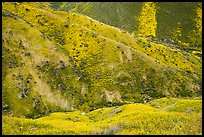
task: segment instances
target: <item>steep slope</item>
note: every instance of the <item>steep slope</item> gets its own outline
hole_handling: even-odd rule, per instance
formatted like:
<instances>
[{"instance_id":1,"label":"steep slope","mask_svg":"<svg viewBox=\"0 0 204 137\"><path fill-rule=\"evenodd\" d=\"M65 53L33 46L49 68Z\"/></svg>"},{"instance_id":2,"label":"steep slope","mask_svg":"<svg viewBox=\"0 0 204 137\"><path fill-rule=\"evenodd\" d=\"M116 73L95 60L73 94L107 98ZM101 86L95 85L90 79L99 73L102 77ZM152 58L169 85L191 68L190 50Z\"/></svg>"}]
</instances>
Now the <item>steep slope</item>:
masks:
<instances>
[{"instance_id":1,"label":"steep slope","mask_svg":"<svg viewBox=\"0 0 204 137\"><path fill-rule=\"evenodd\" d=\"M198 99L189 99L163 98L158 100L154 100L150 102L151 106L148 104L129 104L118 107L101 108L88 113L84 113L79 111L69 112L70 113L57 112L53 113L48 116L36 119L31 119L3 116L3 120L2 127L3 125L2 135L27 135L31 134L38 135L46 134L53 135L59 134L60 135L88 135L131 135L202 135L202 115L201 110L202 104L202 100ZM157 106L166 106L165 108Z\"/></svg>"},{"instance_id":2,"label":"steep slope","mask_svg":"<svg viewBox=\"0 0 204 137\"><path fill-rule=\"evenodd\" d=\"M3 85L2 94L3 114L17 116L22 116L35 118L57 111L71 111L79 109L87 112L100 107L118 105L126 103L143 102L145 103L155 98L160 98L164 96L183 97L200 96L202 88L201 83L202 77L201 64L202 58L195 56L184 51L170 48L151 40L144 38L137 37L121 30L104 24L87 17L79 14L56 11L48 8L40 3L10 3L4 2L2 10L3 49L2 50L2 75Z\"/></svg>"},{"instance_id":3,"label":"steep slope","mask_svg":"<svg viewBox=\"0 0 204 137\"><path fill-rule=\"evenodd\" d=\"M140 19L143 15L150 16L150 21L146 18L142 18L142 22L143 20L148 28L148 24L152 24L155 17L157 22L156 29L156 38L162 42L166 42L176 44L177 48L184 49L190 52L193 50L197 50L201 51L202 43L202 4L198 2L151 2L153 3L147 2L67 2L61 2L54 3L56 2L51 2L49 6L59 10L75 12L83 14L95 19L103 22L110 25L120 28L127 31L131 33L133 32L137 34L141 31L140 23ZM154 9L156 13L153 17L151 14Z\"/></svg>"}]
</instances>

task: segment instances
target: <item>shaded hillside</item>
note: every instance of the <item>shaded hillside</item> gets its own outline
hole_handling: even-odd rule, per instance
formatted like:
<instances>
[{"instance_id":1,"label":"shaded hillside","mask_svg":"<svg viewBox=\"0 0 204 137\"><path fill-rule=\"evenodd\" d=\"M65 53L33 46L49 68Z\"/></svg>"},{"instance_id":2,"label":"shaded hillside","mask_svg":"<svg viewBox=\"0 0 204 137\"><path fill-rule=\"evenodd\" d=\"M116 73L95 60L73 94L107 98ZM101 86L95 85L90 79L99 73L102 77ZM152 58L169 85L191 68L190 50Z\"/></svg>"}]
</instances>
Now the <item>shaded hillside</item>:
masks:
<instances>
[{"instance_id":1,"label":"shaded hillside","mask_svg":"<svg viewBox=\"0 0 204 137\"><path fill-rule=\"evenodd\" d=\"M151 18L149 22L145 22L145 25L152 24L154 16L151 16L151 10L148 10L148 8L155 9L156 15L155 13L157 23L156 30L156 38L162 42L166 42L177 45L177 48L188 50L190 53L193 50L201 50L202 42L201 37L202 39L202 4L197 2L152 2L149 7L144 5L151 2L68 2L70 3L62 2L51 2L49 6L59 10L75 12L83 14L95 19L103 22L110 25L120 28L127 31L131 33L133 32L137 34L141 31L140 28L140 17L145 15L147 18L148 14ZM147 8L146 15L145 14L143 8ZM142 20L146 20L146 18L142 18ZM149 31L148 27L145 31Z\"/></svg>"},{"instance_id":2,"label":"shaded hillside","mask_svg":"<svg viewBox=\"0 0 204 137\"><path fill-rule=\"evenodd\" d=\"M42 3L10 3L4 2L2 10L2 38L3 45L2 54L2 81L2 97L3 114L7 115L32 117L36 118L51 112L62 111L71 111L79 109L86 112L102 107L107 106L121 105L127 103L141 102L145 103L153 99L166 96L179 97L183 97L200 96L202 88L201 83L202 77L201 64L202 58L189 53L168 47L158 43L158 42L135 36L87 17L79 14L56 11L48 8Z\"/></svg>"},{"instance_id":3,"label":"shaded hillside","mask_svg":"<svg viewBox=\"0 0 204 137\"><path fill-rule=\"evenodd\" d=\"M53 113L48 116L36 119L17 118L15 117L3 116L3 120L2 127L3 127L2 134L5 135L47 135L45 134L54 135L88 135L153 135L202 135L202 113L201 115L202 100L198 99L191 99L161 98L163 99L154 100L146 104L129 104L118 107L101 108L90 112L86 113L80 111L68 112L69 113L57 112Z\"/></svg>"}]
</instances>

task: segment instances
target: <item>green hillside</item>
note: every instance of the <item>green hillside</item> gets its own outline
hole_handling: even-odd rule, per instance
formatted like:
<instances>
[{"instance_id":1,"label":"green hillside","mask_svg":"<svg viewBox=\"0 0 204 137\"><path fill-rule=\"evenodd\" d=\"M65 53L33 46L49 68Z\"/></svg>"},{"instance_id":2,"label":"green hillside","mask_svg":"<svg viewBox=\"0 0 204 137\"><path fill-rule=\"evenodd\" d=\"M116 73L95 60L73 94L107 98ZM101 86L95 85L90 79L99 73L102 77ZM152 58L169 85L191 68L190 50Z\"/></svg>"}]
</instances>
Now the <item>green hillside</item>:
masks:
<instances>
[{"instance_id":1,"label":"green hillside","mask_svg":"<svg viewBox=\"0 0 204 137\"><path fill-rule=\"evenodd\" d=\"M134 36L112 27L106 25L79 14L54 11L39 4L31 3L3 3L2 17L3 31L3 55L2 64L3 70L2 74L3 86L3 103L6 107L5 113L11 113L17 116L23 115L28 116L35 114L34 117L47 113L51 111L81 109L85 111L89 111L100 107L109 106L131 102L146 102L149 100L166 96L180 97L197 96L201 95L201 63L202 59L186 52L170 48L144 38L134 38ZM24 106L25 103L29 105Z\"/></svg>"},{"instance_id":2,"label":"green hillside","mask_svg":"<svg viewBox=\"0 0 204 137\"><path fill-rule=\"evenodd\" d=\"M202 44L202 4L197 2L152 2L149 8L155 9L155 15L151 17L151 11L147 10L147 14L152 18L155 17L157 22L156 29L156 37L160 42L169 43L177 45L177 48L184 49L187 51L192 52L192 50L201 50ZM75 12L83 14L100 21L110 25L114 26L131 33L133 32L137 34L139 30L140 22L140 17L142 13L145 4L149 2L68 2L70 3L62 2L51 2L49 6L55 9L71 12ZM150 21L145 23L145 25L152 24L152 19L150 19ZM144 20L144 18L141 19Z\"/></svg>"},{"instance_id":3,"label":"green hillside","mask_svg":"<svg viewBox=\"0 0 204 137\"><path fill-rule=\"evenodd\" d=\"M49 8L54 5L49 3L31 2L2 2L2 96L3 134L128 134L153 134L152 127L156 130L155 134L201 134L201 99L194 98L202 98L202 58L198 54L202 52L194 49L191 53L176 47L180 45L168 46L169 42L161 43L155 38L139 36L101 22L79 13L60 11ZM68 6L76 9L75 5L63 3L64 7ZM117 122L124 123L124 128L118 127ZM128 120L136 121L139 116L138 122L139 126ZM153 32L143 33L145 31L139 31L145 35L153 34ZM152 11L153 15L155 10L149 9L144 11ZM60 2L57 8L63 8ZM152 25L150 30L154 30L154 25ZM65 122L65 117L71 117ZM144 24L140 22L140 28ZM156 120L162 124L158 125ZM116 116L116 111L120 110ZM151 119L151 115L156 118ZM164 122L170 122L168 125ZM124 112L119 109L124 109Z\"/></svg>"},{"instance_id":4,"label":"green hillside","mask_svg":"<svg viewBox=\"0 0 204 137\"><path fill-rule=\"evenodd\" d=\"M54 135L58 134L61 135L74 135L130 135L159 135L202 135L202 119L201 108L202 104L200 99L186 99L166 98L162 98L162 99L151 101L150 104L129 104L118 107L101 108L88 113L77 111L65 113L61 112L52 113L51 115L44 117L36 119L31 119L3 116L3 129L2 134L5 135L47 135L45 134ZM165 106L160 106L161 104L165 104Z\"/></svg>"}]
</instances>

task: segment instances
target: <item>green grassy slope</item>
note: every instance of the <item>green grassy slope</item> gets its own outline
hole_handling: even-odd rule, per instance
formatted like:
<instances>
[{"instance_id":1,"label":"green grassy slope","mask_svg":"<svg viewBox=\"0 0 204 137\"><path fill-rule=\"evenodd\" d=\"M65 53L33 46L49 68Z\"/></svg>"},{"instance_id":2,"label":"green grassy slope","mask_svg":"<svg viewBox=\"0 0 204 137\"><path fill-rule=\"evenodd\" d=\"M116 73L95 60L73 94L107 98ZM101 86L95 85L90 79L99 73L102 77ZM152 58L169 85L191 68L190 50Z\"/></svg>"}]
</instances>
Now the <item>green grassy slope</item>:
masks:
<instances>
[{"instance_id":1,"label":"green grassy slope","mask_svg":"<svg viewBox=\"0 0 204 137\"><path fill-rule=\"evenodd\" d=\"M197 20L202 20L202 11L197 12L198 7L202 10L202 4L195 2L156 2L156 15L157 25L156 38L161 41L168 41L168 43L175 44L176 42L177 48L188 50L192 53L192 50L201 50L202 42L201 37L202 39L202 34L197 31L199 26L201 30L203 25L196 26L198 25ZM138 31L139 19L141 12L142 6L146 3L142 2L79 2L59 3L51 2L50 5L51 7L59 10L75 12L83 14L100 21L105 23L122 29L127 31L131 33L135 31ZM175 32L179 27L181 31L179 36L175 36Z\"/></svg>"},{"instance_id":2,"label":"green grassy slope","mask_svg":"<svg viewBox=\"0 0 204 137\"><path fill-rule=\"evenodd\" d=\"M201 135L202 133L202 113L201 115L202 100L198 99L189 99L163 98L161 99L152 101L147 104L129 104L118 107L101 108L90 112L86 113L79 111L70 112L66 113L60 112L53 113L48 116L36 119L17 118L15 117L3 116L2 131L2 135L11 135L15 134L22 135L30 134L39 135L45 134L54 135L58 134L62 135L66 134L67 135L71 134L72 135L94 135L119 135L123 134L128 135L159 135Z\"/></svg>"},{"instance_id":3,"label":"green grassy slope","mask_svg":"<svg viewBox=\"0 0 204 137\"><path fill-rule=\"evenodd\" d=\"M4 2L2 10L2 34L3 38L2 75L3 84L2 93L2 98L3 114L21 117L22 116L36 118L57 111L66 111L81 110L87 112L101 107L119 105L129 103L147 102L153 99L166 96L177 97L183 97L200 96L202 89L201 83L202 77L201 64L202 58L186 52L171 48L145 38L135 37L129 33L122 31L119 29L109 26L80 14L55 11L39 3L10 3Z\"/></svg>"}]
</instances>

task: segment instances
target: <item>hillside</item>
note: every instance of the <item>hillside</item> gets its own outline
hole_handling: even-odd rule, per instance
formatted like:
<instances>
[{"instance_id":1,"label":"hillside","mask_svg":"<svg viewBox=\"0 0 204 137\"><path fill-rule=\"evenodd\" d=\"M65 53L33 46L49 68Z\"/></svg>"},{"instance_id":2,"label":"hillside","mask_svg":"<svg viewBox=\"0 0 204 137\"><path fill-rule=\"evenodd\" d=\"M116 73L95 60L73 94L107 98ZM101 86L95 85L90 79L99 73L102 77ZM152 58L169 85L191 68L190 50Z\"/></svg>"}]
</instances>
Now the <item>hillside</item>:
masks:
<instances>
[{"instance_id":1,"label":"hillside","mask_svg":"<svg viewBox=\"0 0 204 137\"><path fill-rule=\"evenodd\" d=\"M12 2L14 3L2 2L2 64L2 99L3 115L31 118L36 118L50 114L51 112L66 111L73 111L78 110L88 112L100 108L120 105L132 103L146 103L151 100L166 97L192 97L201 96L202 92L202 64L201 66L202 58L188 52L174 48L169 47L148 38L139 37L114 27L105 24L80 14L64 12L51 9L41 3L24 3Z\"/></svg>"},{"instance_id":2,"label":"hillside","mask_svg":"<svg viewBox=\"0 0 204 137\"><path fill-rule=\"evenodd\" d=\"M136 35L140 35L141 30L143 31L149 31L153 22L155 22L155 37L158 41L163 42L167 42L176 45L177 48L190 52L197 50L201 52L202 42L202 4L198 2L148 2L87 2L51 2L47 4L50 7L59 10L71 12L75 12L83 14L107 24L117 27L130 33L135 33ZM141 22L144 22L145 27L149 27L145 30L142 26L142 29L141 29Z\"/></svg>"},{"instance_id":3,"label":"hillside","mask_svg":"<svg viewBox=\"0 0 204 137\"><path fill-rule=\"evenodd\" d=\"M3 116L3 126L2 134L5 135L49 135L66 135L106 135L155 135L202 135L202 113L201 115L202 100L198 99L189 99L164 98L160 99L151 101L147 104L129 104L118 107L101 108L88 113L77 111L65 113L61 112L55 112L48 116L36 119L31 119Z\"/></svg>"}]
</instances>

